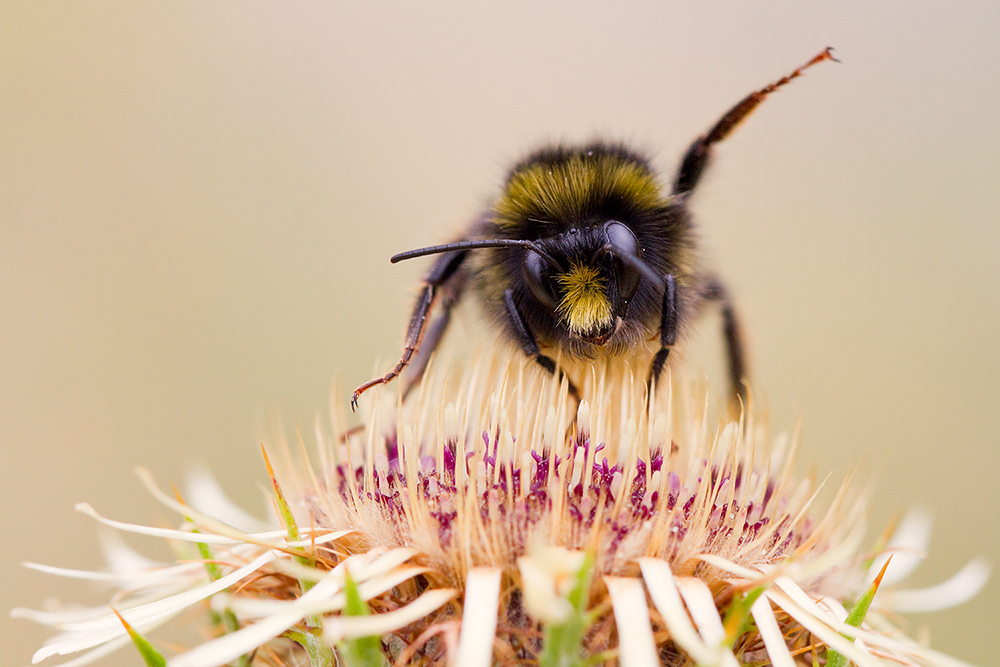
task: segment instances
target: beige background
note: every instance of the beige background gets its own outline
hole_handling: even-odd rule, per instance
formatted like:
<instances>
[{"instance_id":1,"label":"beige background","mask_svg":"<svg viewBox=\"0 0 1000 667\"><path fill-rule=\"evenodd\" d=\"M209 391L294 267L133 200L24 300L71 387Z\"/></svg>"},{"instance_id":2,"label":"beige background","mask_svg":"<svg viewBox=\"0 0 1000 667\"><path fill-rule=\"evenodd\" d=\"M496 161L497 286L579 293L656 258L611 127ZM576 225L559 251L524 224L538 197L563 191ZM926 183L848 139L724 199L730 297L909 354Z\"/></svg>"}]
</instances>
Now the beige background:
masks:
<instances>
[{"instance_id":1,"label":"beige background","mask_svg":"<svg viewBox=\"0 0 1000 667\"><path fill-rule=\"evenodd\" d=\"M689 141L739 98L833 44L844 63L820 66L773 98L725 145L695 202L709 256L733 287L749 328L757 388L767 398L775 431L802 423L804 462L838 479L859 462L874 486L873 527L918 502L938 517L929 559L915 581L938 582L977 554L999 560L1000 430L1000 7L996 2L859 2L811 3L390 3L348 7L324 4L3 2L0 8L0 502L3 540L0 607L40 604L49 595L103 601L105 595L19 568L21 559L74 567L100 565L94 524L71 509L81 499L124 521L175 521L140 489L131 469L148 465L161 481L180 481L191 462L208 464L238 501L258 509L263 472L256 446L275 420L309 435L316 414L324 415L334 374L349 388L368 378L375 360L397 355L413 285L426 263L389 266L392 252L447 239L487 200L508 162L542 141L610 134L646 147L669 174ZM958 610L912 618L915 633L928 626L936 647L979 664L994 664L1000 585L996 577L981 596ZM0 617L0 664L25 665L46 632L28 623ZM692 356L717 378L719 346L714 320L700 328ZM126 652L104 664L135 664Z\"/></svg>"}]
</instances>

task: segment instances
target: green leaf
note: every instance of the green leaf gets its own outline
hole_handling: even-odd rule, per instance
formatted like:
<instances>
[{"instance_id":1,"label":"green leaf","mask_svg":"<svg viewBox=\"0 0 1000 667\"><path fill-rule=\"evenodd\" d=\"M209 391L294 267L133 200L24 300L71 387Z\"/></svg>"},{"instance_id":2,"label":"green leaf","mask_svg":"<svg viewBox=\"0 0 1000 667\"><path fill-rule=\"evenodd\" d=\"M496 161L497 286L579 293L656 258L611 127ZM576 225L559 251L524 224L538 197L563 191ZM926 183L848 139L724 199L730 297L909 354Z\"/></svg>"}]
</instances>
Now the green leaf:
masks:
<instances>
[{"instance_id":1,"label":"green leaf","mask_svg":"<svg viewBox=\"0 0 1000 667\"><path fill-rule=\"evenodd\" d=\"M585 607L588 600L592 572L595 560L593 553L588 552L581 567L575 574L576 583L567 596L567 600L572 605L573 611L563 623L547 625L544 629L543 649L539 657L539 667L585 667L589 663L581 655L584 635L593 618L587 612Z\"/></svg>"},{"instance_id":2,"label":"green leaf","mask_svg":"<svg viewBox=\"0 0 1000 667\"><path fill-rule=\"evenodd\" d=\"M284 524L290 540L297 541L301 539L293 514L284 496L263 445L261 448L264 457L265 465L275 493L275 497L278 507L279 513Z\"/></svg>"},{"instance_id":3,"label":"green leaf","mask_svg":"<svg viewBox=\"0 0 1000 667\"><path fill-rule=\"evenodd\" d=\"M299 644L308 654L310 667L333 667L335 664L334 653L331 647L322 641L321 638L310 632L291 629L282 634L292 640Z\"/></svg>"},{"instance_id":4,"label":"green leaf","mask_svg":"<svg viewBox=\"0 0 1000 667\"><path fill-rule=\"evenodd\" d=\"M855 627L860 627L866 615L891 561L890 556L876 578L852 608L845 620L845 624ZM827 648L827 667L848 667L848 658L831 648Z\"/></svg>"},{"instance_id":5,"label":"green leaf","mask_svg":"<svg viewBox=\"0 0 1000 667\"><path fill-rule=\"evenodd\" d=\"M203 560L207 572L211 580L215 581L222 577L222 573L219 567L214 561L214 555L209 544L202 542L196 543L200 558ZM200 533L200 530L195 529L191 532Z\"/></svg>"},{"instance_id":6,"label":"green leaf","mask_svg":"<svg viewBox=\"0 0 1000 667\"><path fill-rule=\"evenodd\" d=\"M381 639L378 635L344 640L338 646L338 652L349 667L386 667L387 661L382 650ZM344 589L346 600L344 614L348 616L367 616L371 613L367 604L361 597L356 584L349 574L345 574L345 584Z\"/></svg>"},{"instance_id":7,"label":"green leaf","mask_svg":"<svg viewBox=\"0 0 1000 667\"><path fill-rule=\"evenodd\" d=\"M262 444L261 448L268 474L275 493L275 498L279 512L290 541L297 541L301 539L301 535L298 529L292 512L284 496L266 452ZM302 593L307 592L314 586L315 582L300 579L299 583ZM306 566L313 566L313 560L304 555L295 557L297 562ZM311 616L306 619L308 624L313 627L321 627L321 620L316 616Z\"/></svg>"},{"instance_id":8,"label":"green leaf","mask_svg":"<svg viewBox=\"0 0 1000 667\"><path fill-rule=\"evenodd\" d=\"M221 627L223 632L229 633L237 631L240 627L239 622L233 611L229 609L225 609L220 613L210 609L210 618L213 625ZM208 543L198 542L196 544L201 558L205 564L206 570L211 580L215 581L221 578L222 572L218 565L214 562L214 555ZM237 667L248 667L250 663L250 655L243 655L237 661ZM196 529L192 532L201 532Z\"/></svg>"},{"instance_id":9,"label":"green leaf","mask_svg":"<svg viewBox=\"0 0 1000 667\"><path fill-rule=\"evenodd\" d=\"M742 595L736 596L727 611L723 624L726 635L726 643L729 648L733 648L740 637L754 627L751 615L751 607L767 588L762 586L753 589Z\"/></svg>"},{"instance_id":10,"label":"green leaf","mask_svg":"<svg viewBox=\"0 0 1000 667\"><path fill-rule=\"evenodd\" d=\"M152 644L147 640L124 619L116 610L112 609L128 633L134 645L148 667L166 667L166 660L162 654L152 646Z\"/></svg>"}]
</instances>

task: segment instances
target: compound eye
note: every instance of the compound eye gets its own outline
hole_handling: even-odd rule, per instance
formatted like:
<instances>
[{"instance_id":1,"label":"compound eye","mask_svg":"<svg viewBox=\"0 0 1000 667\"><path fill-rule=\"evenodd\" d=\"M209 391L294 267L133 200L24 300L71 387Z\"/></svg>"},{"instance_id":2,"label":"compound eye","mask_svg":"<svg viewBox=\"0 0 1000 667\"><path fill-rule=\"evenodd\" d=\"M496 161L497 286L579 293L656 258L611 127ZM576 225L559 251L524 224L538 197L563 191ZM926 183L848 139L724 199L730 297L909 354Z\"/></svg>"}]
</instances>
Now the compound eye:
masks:
<instances>
[{"instance_id":1,"label":"compound eye","mask_svg":"<svg viewBox=\"0 0 1000 667\"><path fill-rule=\"evenodd\" d=\"M532 250L528 250L525 259L525 275L526 281L532 293L538 301L550 310L555 310L557 302L549 272L549 263L540 255Z\"/></svg>"},{"instance_id":2,"label":"compound eye","mask_svg":"<svg viewBox=\"0 0 1000 667\"><path fill-rule=\"evenodd\" d=\"M625 224L613 220L605 226L609 244L613 247L613 263L618 293L621 298L627 301L634 295L638 288L641 277L641 272L631 264L622 261L618 255L626 255L641 261L642 255L639 243L634 234Z\"/></svg>"}]
</instances>

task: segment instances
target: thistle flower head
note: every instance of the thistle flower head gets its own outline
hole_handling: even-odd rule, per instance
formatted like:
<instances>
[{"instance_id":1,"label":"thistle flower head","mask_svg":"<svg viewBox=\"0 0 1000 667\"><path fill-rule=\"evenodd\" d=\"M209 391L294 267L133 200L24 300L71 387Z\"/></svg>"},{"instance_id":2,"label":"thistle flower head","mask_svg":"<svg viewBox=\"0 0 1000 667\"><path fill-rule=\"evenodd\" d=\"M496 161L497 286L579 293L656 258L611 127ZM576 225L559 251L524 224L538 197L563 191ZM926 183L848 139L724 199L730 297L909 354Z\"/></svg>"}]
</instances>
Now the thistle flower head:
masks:
<instances>
[{"instance_id":1,"label":"thistle flower head","mask_svg":"<svg viewBox=\"0 0 1000 667\"><path fill-rule=\"evenodd\" d=\"M815 505L819 485L794 473L794 440L769 441L752 408L736 421L712 424L704 400L680 381L649 391L623 366L588 366L578 404L559 381L514 354L479 354L460 374L431 371L409 402L401 405L387 392L377 395L361 429L348 429L341 413L326 435L318 428L319 462L285 466L275 485L280 530L244 532L154 489L154 493L187 519L181 531L165 531L115 524L124 530L153 532L187 545L177 563L106 575L124 589L111 605L140 636L189 606L206 602L218 637L171 659L170 665L266 664L359 665L658 665L814 664L846 658L859 665L934 665L959 664L905 637L891 624L894 610L925 599L884 589L900 572L886 574L873 601L869 585L881 566L876 551L862 550L864 501L845 484L824 510ZM74 666L131 641L122 623L108 607L82 612L15 612L64 630L36 658L89 650ZM985 566L975 562L946 587L954 603L976 592L985 576ZM848 616L863 603L862 620ZM223 503L213 513L233 516Z\"/></svg>"}]
</instances>

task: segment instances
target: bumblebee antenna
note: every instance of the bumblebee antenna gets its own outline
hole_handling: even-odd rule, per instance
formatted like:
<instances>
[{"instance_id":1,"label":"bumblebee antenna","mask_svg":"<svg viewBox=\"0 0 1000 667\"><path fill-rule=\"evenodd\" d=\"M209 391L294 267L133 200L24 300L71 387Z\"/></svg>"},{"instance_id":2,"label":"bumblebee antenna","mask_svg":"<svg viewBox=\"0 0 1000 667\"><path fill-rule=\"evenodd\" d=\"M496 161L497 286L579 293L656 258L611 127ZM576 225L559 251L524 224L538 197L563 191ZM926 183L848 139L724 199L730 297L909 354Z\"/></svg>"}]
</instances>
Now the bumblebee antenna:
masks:
<instances>
[{"instance_id":1,"label":"bumblebee antenna","mask_svg":"<svg viewBox=\"0 0 1000 667\"><path fill-rule=\"evenodd\" d=\"M662 286L666 283L664 277L659 275L646 263L639 258L616 247L610 243L606 243L599 252L609 254L636 269L656 285Z\"/></svg>"},{"instance_id":2,"label":"bumblebee antenna","mask_svg":"<svg viewBox=\"0 0 1000 667\"><path fill-rule=\"evenodd\" d=\"M435 254L453 251L464 251L483 248L516 247L522 247L527 248L535 252L548 262L554 266L558 266L558 262L536 243L532 241L519 239L487 239L483 240L466 240L445 244L426 247L398 253L390 258L390 263L397 263L404 260Z\"/></svg>"}]
</instances>

